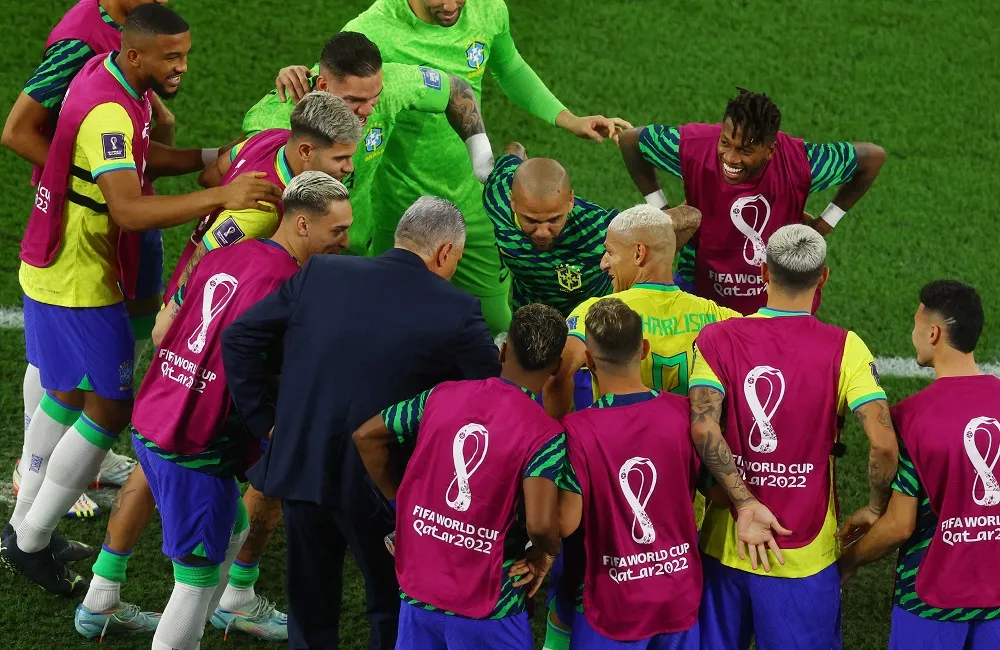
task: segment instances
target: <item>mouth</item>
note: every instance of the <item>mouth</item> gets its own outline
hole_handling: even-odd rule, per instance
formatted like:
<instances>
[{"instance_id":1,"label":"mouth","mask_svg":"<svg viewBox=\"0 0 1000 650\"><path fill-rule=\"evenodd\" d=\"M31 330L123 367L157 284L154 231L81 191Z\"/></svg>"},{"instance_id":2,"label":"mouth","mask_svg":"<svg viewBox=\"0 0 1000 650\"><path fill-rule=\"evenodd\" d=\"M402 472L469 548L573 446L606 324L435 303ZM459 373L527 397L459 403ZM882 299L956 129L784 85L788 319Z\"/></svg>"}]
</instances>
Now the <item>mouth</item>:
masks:
<instances>
[{"instance_id":1,"label":"mouth","mask_svg":"<svg viewBox=\"0 0 1000 650\"><path fill-rule=\"evenodd\" d=\"M723 174L727 179L736 180L740 178L744 173L745 169L742 167L732 166L724 162L722 164L722 170Z\"/></svg>"},{"instance_id":2,"label":"mouth","mask_svg":"<svg viewBox=\"0 0 1000 650\"><path fill-rule=\"evenodd\" d=\"M166 78L164 82L164 86L169 87L178 87L180 82L181 75L173 75Z\"/></svg>"},{"instance_id":3,"label":"mouth","mask_svg":"<svg viewBox=\"0 0 1000 650\"><path fill-rule=\"evenodd\" d=\"M452 22L457 19L460 11L456 10L452 12L441 12L437 15L441 23L448 23Z\"/></svg>"}]
</instances>

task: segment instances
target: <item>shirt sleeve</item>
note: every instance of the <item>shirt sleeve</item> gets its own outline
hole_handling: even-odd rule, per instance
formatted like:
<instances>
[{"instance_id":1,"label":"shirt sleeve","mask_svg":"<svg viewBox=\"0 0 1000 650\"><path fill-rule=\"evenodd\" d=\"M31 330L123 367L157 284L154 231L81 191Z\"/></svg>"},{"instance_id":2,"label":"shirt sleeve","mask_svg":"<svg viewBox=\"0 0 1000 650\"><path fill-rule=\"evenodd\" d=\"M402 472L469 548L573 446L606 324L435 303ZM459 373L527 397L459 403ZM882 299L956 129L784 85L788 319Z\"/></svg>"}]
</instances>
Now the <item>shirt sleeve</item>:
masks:
<instances>
[{"instance_id":1,"label":"shirt sleeve","mask_svg":"<svg viewBox=\"0 0 1000 650\"><path fill-rule=\"evenodd\" d=\"M582 489L574 469L567 455L563 463L560 471L555 481L558 488L565 491L575 494L582 494Z\"/></svg>"},{"instance_id":2,"label":"shirt sleeve","mask_svg":"<svg viewBox=\"0 0 1000 650\"><path fill-rule=\"evenodd\" d=\"M94 51L83 41L69 39L56 42L46 50L43 60L23 88L23 92L48 109L54 109L61 104L70 82L82 68L87 61L94 56Z\"/></svg>"},{"instance_id":3,"label":"shirt sleeve","mask_svg":"<svg viewBox=\"0 0 1000 650\"><path fill-rule=\"evenodd\" d=\"M639 152L645 160L659 169L678 178L682 178L679 149L680 141L680 136L678 127L654 124L646 127L641 131L639 141Z\"/></svg>"},{"instance_id":4,"label":"shirt sleeve","mask_svg":"<svg viewBox=\"0 0 1000 650\"><path fill-rule=\"evenodd\" d=\"M410 109L430 113L444 113L450 100L450 79L447 73L432 67L387 63L383 67L383 91L377 108L381 113L393 116L401 111Z\"/></svg>"},{"instance_id":5,"label":"shirt sleeve","mask_svg":"<svg viewBox=\"0 0 1000 650\"><path fill-rule=\"evenodd\" d=\"M381 412L381 416L389 432L395 437L395 441L401 445L406 443L416 437L426 404L427 400L433 389L429 389L408 400L403 401L387 408Z\"/></svg>"},{"instance_id":6,"label":"shirt sleeve","mask_svg":"<svg viewBox=\"0 0 1000 650\"><path fill-rule=\"evenodd\" d=\"M578 338L582 341L586 342L585 325L585 318L591 306L597 302L598 298L591 298L581 303L572 311L567 319L568 335Z\"/></svg>"},{"instance_id":7,"label":"shirt sleeve","mask_svg":"<svg viewBox=\"0 0 1000 650\"><path fill-rule=\"evenodd\" d=\"M848 332L842 359L839 384L839 397L838 401L841 409L846 404L851 411L871 401L888 399L881 386L874 359L864 342L853 332Z\"/></svg>"},{"instance_id":8,"label":"shirt sleeve","mask_svg":"<svg viewBox=\"0 0 1000 650\"><path fill-rule=\"evenodd\" d=\"M892 485L892 489L907 496L918 498L922 495L923 489L911 458L901 440L899 442L899 457L897 473Z\"/></svg>"},{"instance_id":9,"label":"shirt sleeve","mask_svg":"<svg viewBox=\"0 0 1000 650\"><path fill-rule=\"evenodd\" d=\"M693 347L694 362L689 381L689 390L696 387L706 387L716 389L724 395L726 394L724 386L711 366L699 352L697 343Z\"/></svg>"},{"instance_id":10,"label":"shirt sleeve","mask_svg":"<svg viewBox=\"0 0 1000 650\"><path fill-rule=\"evenodd\" d=\"M509 17L505 14L503 18L503 29L492 42L492 52L488 62L489 68L501 89L517 106L548 123L554 124L558 115L566 108L555 96L521 56L517 50L509 30Z\"/></svg>"},{"instance_id":11,"label":"shirt sleeve","mask_svg":"<svg viewBox=\"0 0 1000 650\"><path fill-rule=\"evenodd\" d=\"M533 456L526 467L523 478L545 478L555 482L560 474L566 461L566 434L562 431L545 443Z\"/></svg>"},{"instance_id":12,"label":"shirt sleeve","mask_svg":"<svg viewBox=\"0 0 1000 650\"><path fill-rule=\"evenodd\" d=\"M238 143L231 148L229 156L230 158L230 162L234 162L239 153L246 144L248 140L244 140Z\"/></svg>"},{"instance_id":13,"label":"shirt sleeve","mask_svg":"<svg viewBox=\"0 0 1000 650\"><path fill-rule=\"evenodd\" d=\"M262 131L275 128L290 129L290 118L295 107L295 103L290 94L286 94L286 99L283 103L278 96L276 89L272 89L247 112L243 120L242 129L245 136L250 137ZM311 70L310 89L314 88L318 68L318 64Z\"/></svg>"},{"instance_id":14,"label":"shirt sleeve","mask_svg":"<svg viewBox=\"0 0 1000 650\"><path fill-rule=\"evenodd\" d=\"M211 229L204 235L203 240L205 247L209 251L236 243L245 239L260 239L272 236L279 225L279 218L275 208L271 205L269 210L259 210L253 209L234 211L223 211L217 216Z\"/></svg>"},{"instance_id":15,"label":"shirt sleeve","mask_svg":"<svg viewBox=\"0 0 1000 650\"><path fill-rule=\"evenodd\" d=\"M136 170L132 147L133 127L130 117L124 107L116 103L108 102L94 107L82 121L77 134L76 144L86 156L92 177L96 180L101 174L122 170Z\"/></svg>"},{"instance_id":16,"label":"shirt sleeve","mask_svg":"<svg viewBox=\"0 0 1000 650\"><path fill-rule=\"evenodd\" d=\"M485 210L491 221L495 224L499 223L506 226L513 226L513 216L510 205L510 195L513 176L517 168L523 161L518 157L512 154L504 154L497 159L494 167L484 185L483 197Z\"/></svg>"},{"instance_id":17,"label":"shirt sleeve","mask_svg":"<svg viewBox=\"0 0 1000 650\"><path fill-rule=\"evenodd\" d=\"M835 185L839 185L849 182L853 177L857 164L857 155L854 146L849 142L840 142L825 144L816 144L805 142L805 148L811 171L811 183L810 192L817 192Z\"/></svg>"}]
</instances>

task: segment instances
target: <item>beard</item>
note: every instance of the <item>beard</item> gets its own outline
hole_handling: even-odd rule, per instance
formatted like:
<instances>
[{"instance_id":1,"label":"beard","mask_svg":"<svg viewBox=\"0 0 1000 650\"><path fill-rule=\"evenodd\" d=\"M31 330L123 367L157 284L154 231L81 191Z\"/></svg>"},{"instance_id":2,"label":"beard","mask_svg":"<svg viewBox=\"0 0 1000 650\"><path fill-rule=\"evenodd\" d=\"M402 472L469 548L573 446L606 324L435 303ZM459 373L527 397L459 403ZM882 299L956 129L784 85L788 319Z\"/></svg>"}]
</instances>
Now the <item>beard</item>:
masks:
<instances>
[{"instance_id":1,"label":"beard","mask_svg":"<svg viewBox=\"0 0 1000 650\"><path fill-rule=\"evenodd\" d=\"M179 89L172 92L167 91L162 83L155 79L150 78L145 81L148 88L153 90L162 100L169 101L176 97Z\"/></svg>"}]
</instances>

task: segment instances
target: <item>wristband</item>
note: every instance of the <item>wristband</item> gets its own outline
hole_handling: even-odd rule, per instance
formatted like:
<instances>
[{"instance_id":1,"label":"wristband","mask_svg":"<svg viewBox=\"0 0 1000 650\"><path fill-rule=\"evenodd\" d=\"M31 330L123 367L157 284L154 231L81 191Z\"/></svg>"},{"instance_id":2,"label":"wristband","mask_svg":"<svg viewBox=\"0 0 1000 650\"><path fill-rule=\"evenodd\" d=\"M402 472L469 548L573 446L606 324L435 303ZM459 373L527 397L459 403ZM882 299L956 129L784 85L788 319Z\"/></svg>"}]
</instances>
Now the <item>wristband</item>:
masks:
<instances>
[{"instance_id":1,"label":"wristband","mask_svg":"<svg viewBox=\"0 0 1000 650\"><path fill-rule=\"evenodd\" d=\"M826 208L820 218L827 223L833 229L846 213L847 212L831 202Z\"/></svg>"},{"instance_id":2,"label":"wristband","mask_svg":"<svg viewBox=\"0 0 1000 650\"><path fill-rule=\"evenodd\" d=\"M201 154L203 163L206 167L211 164L217 160L220 154L220 148L203 148Z\"/></svg>"},{"instance_id":3,"label":"wristband","mask_svg":"<svg viewBox=\"0 0 1000 650\"><path fill-rule=\"evenodd\" d=\"M494 165L494 158L491 145L487 135L483 132L472 136L465 140L473 170L478 180L482 183L486 181L493 169Z\"/></svg>"},{"instance_id":4,"label":"wristband","mask_svg":"<svg viewBox=\"0 0 1000 650\"><path fill-rule=\"evenodd\" d=\"M658 209L663 209L669 204L662 190L662 189L646 195L645 199L647 203Z\"/></svg>"}]
</instances>

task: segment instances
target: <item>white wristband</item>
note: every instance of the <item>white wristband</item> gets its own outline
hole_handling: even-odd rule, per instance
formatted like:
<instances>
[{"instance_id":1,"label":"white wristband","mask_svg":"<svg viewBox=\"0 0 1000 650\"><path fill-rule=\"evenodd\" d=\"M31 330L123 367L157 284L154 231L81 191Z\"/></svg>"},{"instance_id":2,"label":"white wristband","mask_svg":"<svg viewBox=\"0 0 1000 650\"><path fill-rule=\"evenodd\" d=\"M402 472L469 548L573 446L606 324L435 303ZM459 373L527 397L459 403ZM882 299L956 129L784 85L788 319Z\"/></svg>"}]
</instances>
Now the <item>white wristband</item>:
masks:
<instances>
[{"instance_id":1,"label":"white wristband","mask_svg":"<svg viewBox=\"0 0 1000 650\"><path fill-rule=\"evenodd\" d=\"M211 164L217 160L220 154L221 148L202 148L202 159L203 163L206 167Z\"/></svg>"},{"instance_id":2,"label":"white wristband","mask_svg":"<svg viewBox=\"0 0 1000 650\"><path fill-rule=\"evenodd\" d=\"M473 170L478 180L482 183L486 181L493 169L494 165L494 158L490 141L485 133L480 133L469 137L465 142L469 155Z\"/></svg>"},{"instance_id":3,"label":"white wristband","mask_svg":"<svg viewBox=\"0 0 1000 650\"><path fill-rule=\"evenodd\" d=\"M847 212L831 202L826 208L822 214L821 219L830 225L831 228L835 227L837 224L846 213Z\"/></svg>"},{"instance_id":4,"label":"white wristband","mask_svg":"<svg viewBox=\"0 0 1000 650\"><path fill-rule=\"evenodd\" d=\"M656 208L661 209L667 206L668 202L662 190L662 189L645 196L646 202Z\"/></svg>"}]
</instances>

